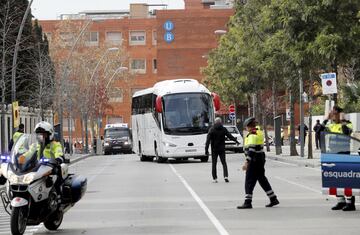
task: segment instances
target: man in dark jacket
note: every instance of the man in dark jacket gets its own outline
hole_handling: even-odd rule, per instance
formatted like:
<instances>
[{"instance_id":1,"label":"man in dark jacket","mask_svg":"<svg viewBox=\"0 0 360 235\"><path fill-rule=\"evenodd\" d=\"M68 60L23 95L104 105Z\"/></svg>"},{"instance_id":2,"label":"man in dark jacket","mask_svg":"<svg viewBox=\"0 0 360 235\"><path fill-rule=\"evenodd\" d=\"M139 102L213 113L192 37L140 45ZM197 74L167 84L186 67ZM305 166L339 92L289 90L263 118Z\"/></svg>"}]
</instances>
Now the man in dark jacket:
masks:
<instances>
[{"instance_id":1,"label":"man in dark jacket","mask_svg":"<svg viewBox=\"0 0 360 235\"><path fill-rule=\"evenodd\" d=\"M321 145L320 140L321 133L323 130L322 126L320 122L320 120L316 120L316 123L314 127L313 128L313 129L315 133L315 137L316 149L319 149Z\"/></svg>"},{"instance_id":2,"label":"man in dark jacket","mask_svg":"<svg viewBox=\"0 0 360 235\"><path fill-rule=\"evenodd\" d=\"M215 123L213 127L209 130L207 137L205 148L205 155L209 155L208 149L211 142L212 158L212 176L215 184L216 182L217 184L217 171L216 167L217 163L217 158L219 155L223 168L224 178L225 182L229 183L228 177L228 173L227 166L225 158L225 136L239 144L239 143L236 138L232 136L222 124L222 121L220 117L219 117L215 119Z\"/></svg>"}]
</instances>

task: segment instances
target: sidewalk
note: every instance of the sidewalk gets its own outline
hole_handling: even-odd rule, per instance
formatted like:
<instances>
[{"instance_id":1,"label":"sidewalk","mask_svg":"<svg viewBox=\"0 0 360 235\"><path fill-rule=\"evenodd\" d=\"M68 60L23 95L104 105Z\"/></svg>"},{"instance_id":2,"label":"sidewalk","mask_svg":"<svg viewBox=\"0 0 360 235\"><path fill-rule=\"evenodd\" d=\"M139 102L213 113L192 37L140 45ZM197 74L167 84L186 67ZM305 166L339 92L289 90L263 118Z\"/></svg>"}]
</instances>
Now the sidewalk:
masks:
<instances>
[{"instance_id":1,"label":"sidewalk","mask_svg":"<svg viewBox=\"0 0 360 235\"><path fill-rule=\"evenodd\" d=\"M87 154L83 154L76 153L72 154L72 156L68 155L70 154L65 154L65 158L70 160L70 161L69 165L73 164L84 159L88 157L93 156L93 154L91 153Z\"/></svg>"},{"instance_id":2,"label":"sidewalk","mask_svg":"<svg viewBox=\"0 0 360 235\"><path fill-rule=\"evenodd\" d=\"M315 168L319 168L320 166L320 150L313 149L313 159L308 159L307 146L305 146L305 151L304 158L303 158L299 156L290 156L290 146L288 145L284 145L286 146L282 146L282 154L280 155L276 155L275 152L275 146L270 146L270 152L266 152L266 147L264 147L265 153L268 159L270 159L293 164L300 166L310 167ZM300 146L298 145L296 146L298 154L300 155Z\"/></svg>"}]
</instances>

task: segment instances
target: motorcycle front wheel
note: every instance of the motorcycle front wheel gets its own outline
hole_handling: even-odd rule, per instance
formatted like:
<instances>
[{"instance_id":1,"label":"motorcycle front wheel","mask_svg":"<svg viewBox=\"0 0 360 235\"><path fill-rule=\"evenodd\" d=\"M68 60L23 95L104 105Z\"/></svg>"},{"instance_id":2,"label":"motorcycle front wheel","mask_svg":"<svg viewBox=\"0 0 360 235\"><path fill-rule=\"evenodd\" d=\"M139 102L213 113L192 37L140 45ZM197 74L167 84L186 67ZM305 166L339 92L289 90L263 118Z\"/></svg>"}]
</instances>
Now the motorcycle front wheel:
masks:
<instances>
[{"instance_id":1,"label":"motorcycle front wheel","mask_svg":"<svg viewBox=\"0 0 360 235\"><path fill-rule=\"evenodd\" d=\"M61 211L57 211L51 215L44 223L44 225L47 229L52 231L57 230L60 225L61 225L63 218L63 212Z\"/></svg>"},{"instance_id":2,"label":"motorcycle front wheel","mask_svg":"<svg viewBox=\"0 0 360 235\"><path fill-rule=\"evenodd\" d=\"M25 233L27 222L27 210L28 210L27 206L23 206L21 207L15 207L12 209L11 218L11 222L10 220L11 226L11 231L13 235L21 235Z\"/></svg>"}]
</instances>

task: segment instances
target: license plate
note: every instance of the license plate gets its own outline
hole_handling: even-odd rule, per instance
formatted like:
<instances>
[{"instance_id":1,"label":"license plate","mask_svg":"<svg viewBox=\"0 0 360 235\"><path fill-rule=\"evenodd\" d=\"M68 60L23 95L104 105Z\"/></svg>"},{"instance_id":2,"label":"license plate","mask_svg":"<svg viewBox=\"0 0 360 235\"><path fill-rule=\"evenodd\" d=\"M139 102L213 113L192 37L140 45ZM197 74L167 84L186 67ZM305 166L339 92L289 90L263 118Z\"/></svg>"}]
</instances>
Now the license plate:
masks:
<instances>
[{"instance_id":1,"label":"license plate","mask_svg":"<svg viewBox=\"0 0 360 235\"><path fill-rule=\"evenodd\" d=\"M121 149L121 147L119 146L114 146L113 149Z\"/></svg>"},{"instance_id":2,"label":"license plate","mask_svg":"<svg viewBox=\"0 0 360 235\"><path fill-rule=\"evenodd\" d=\"M185 150L185 152L196 152L198 150L194 149L189 149Z\"/></svg>"}]
</instances>

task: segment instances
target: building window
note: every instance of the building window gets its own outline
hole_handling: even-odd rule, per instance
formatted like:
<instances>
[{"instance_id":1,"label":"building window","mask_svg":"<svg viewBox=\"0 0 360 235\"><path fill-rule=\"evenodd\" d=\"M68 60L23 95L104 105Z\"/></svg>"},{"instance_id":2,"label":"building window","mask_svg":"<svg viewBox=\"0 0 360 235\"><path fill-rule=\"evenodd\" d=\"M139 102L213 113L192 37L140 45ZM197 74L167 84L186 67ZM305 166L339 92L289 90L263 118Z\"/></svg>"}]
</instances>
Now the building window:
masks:
<instances>
[{"instance_id":1,"label":"building window","mask_svg":"<svg viewBox=\"0 0 360 235\"><path fill-rule=\"evenodd\" d=\"M63 121L63 131L68 131L69 129L69 118L64 118ZM74 119L70 119L70 130L73 131L75 130L75 121Z\"/></svg>"},{"instance_id":2,"label":"building window","mask_svg":"<svg viewBox=\"0 0 360 235\"><path fill-rule=\"evenodd\" d=\"M131 62L130 66L131 70L132 71L136 73L138 73L145 74L146 72L146 60L144 59L132 59Z\"/></svg>"},{"instance_id":3,"label":"building window","mask_svg":"<svg viewBox=\"0 0 360 235\"><path fill-rule=\"evenodd\" d=\"M129 38L130 36L130 45L145 45L146 43L146 32L144 31L130 31Z\"/></svg>"},{"instance_id":4,"label":"building window","mask_svg":"<svg viewBox=\"0 0 360 235\"><path fill-rule=\"evenodd\" d=\"M52 41L52 33L48 32L47 32L43 34L47 36L46 37L49 43L50 42Z\"/></svg>"},{"instance_id":5,"label":"building window","mask_svg":"<svg viewBox=\"0 0 360 235\"><path fill-rule=\"evenodd\" d=\"M65 46L69 46L72 45L72 44L74 40L74 35L72 33L66 32L60 32L59 37L60 35L60 40L62 41Z\"/></svg>"},{"instance_id":6,"label":"building window","mask_svg":"<svg viewBox=\"0 0 360 235\"><path fill-rule=\"evenodd\" d=\"M109 90L108 94L109 100L109 102L113 102L122 103L123 101L123 90L120 88L115 87L110 89Z\"/></svg>"},{"instance_id":7,"label":"building window","mask_svg":"<svg viewBox=\"0 0 360 235\"><path fill-rule=\"evenodd\" d=\"M89 46L98 46L99 42L99 33L97 32L90 32L86 34L86 45Z\"/></svg>"},{"instance_id":8,"label":"building window","mask_svg":"<svg viewBox=\"0 0 360 235\"><path fill-rule=\"evenodd\" d=\"M153 45L156 45L157 43L157 31L154 30L152 33L152 41Z\"/></svg>"},{"instance_id":9,"label":"building window","mask_svg":"<svg viewBox=\"0 0 360 235\"><path fill-rule=\"evenodd\" d=\"M123 123L123 117L121 116L107 116L107 124Z\"/></svg>"},{"instance_id":10,"label":"building window","mask_svg":"<svg viewBox=\"0 0 360 235\"><path fill-rule=\"evenodd\" d=\"M157 59L153 59L153 73L157 73Z\"/></svg>"},{"instance_id":11,"label":"building window","mask_svg":"<svg viewBox=\"0 0 360 235\"><path fill-rule=\"evenodd\" d=\"M134 92L140 91L144 89L147 89L145 88L131 88L131 97L136 93Z\"/></svg>"},{"instance_id":12,"label":"building window","mask_svg":"<svg viewBox=\"0 0 360 235\"><path fill-rule=\"evenodd\" d=\"M121 45L122 43L122 33L120 32L106 32L106 42L111 44L114 45Z\"/></svg>"}]
</instances>

